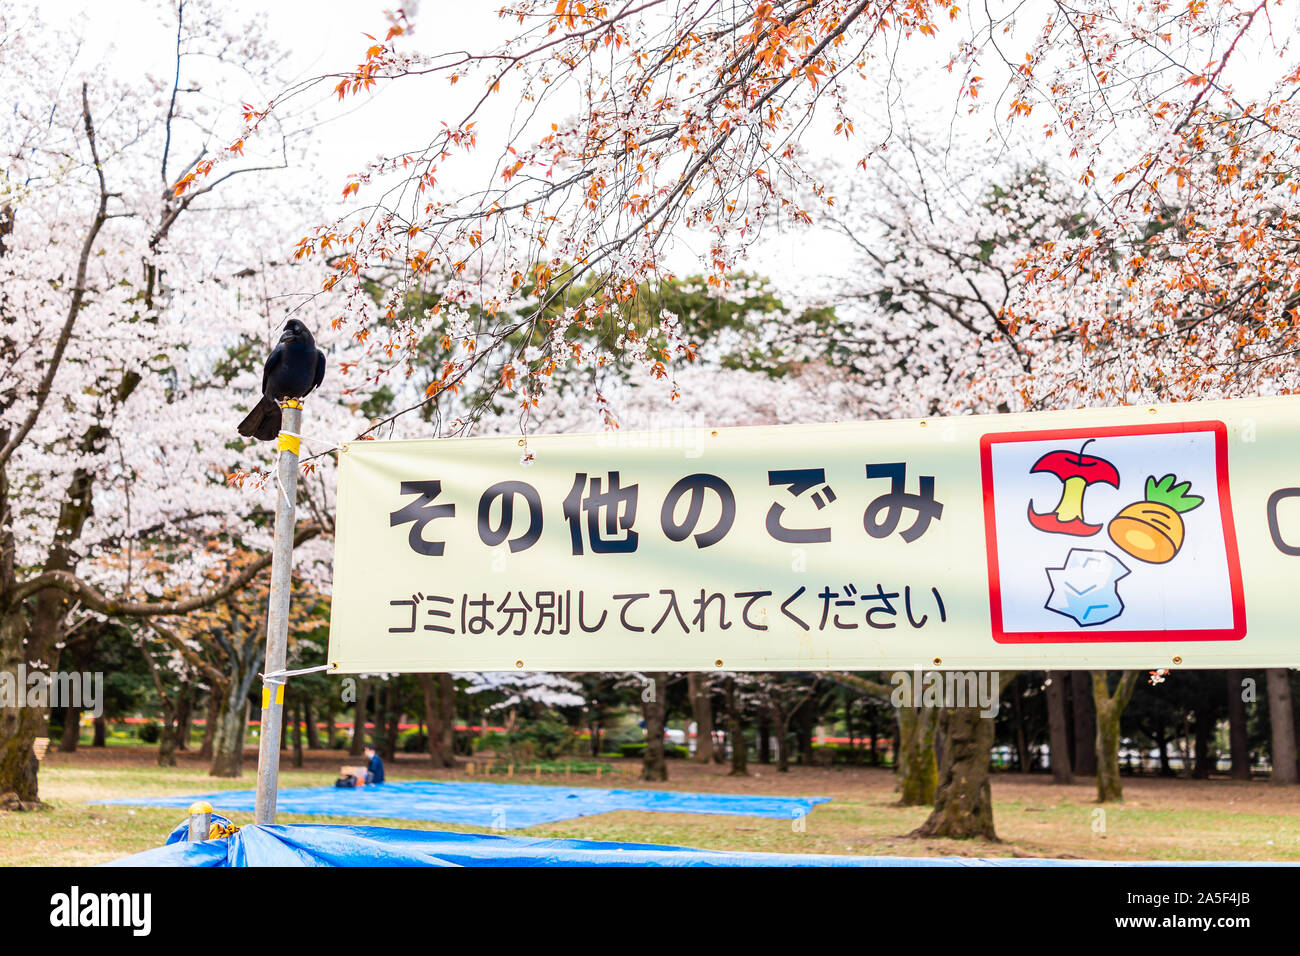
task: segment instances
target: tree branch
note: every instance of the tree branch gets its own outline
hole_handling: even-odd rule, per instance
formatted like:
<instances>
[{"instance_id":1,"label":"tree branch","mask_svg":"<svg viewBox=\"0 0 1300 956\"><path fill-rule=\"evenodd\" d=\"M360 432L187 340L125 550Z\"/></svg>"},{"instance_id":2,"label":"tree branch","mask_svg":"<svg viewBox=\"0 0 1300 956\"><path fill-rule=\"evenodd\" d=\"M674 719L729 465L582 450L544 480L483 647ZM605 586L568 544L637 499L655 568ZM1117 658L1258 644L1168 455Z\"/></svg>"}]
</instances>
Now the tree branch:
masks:
<instances>
[{"instance_id":1,"label":"tree branch","mask_svg":"<svg viewBox=\"0 0 1300 956\"><path fill-rule=\"evenodd\" d=\"M160 623L151 619L149 626L157 635L179 652L186 661L195 671L204 675L216 686L223 686L229 680L223 672L206 661L191 648L182 637Z\"/></svg>"},{"instance_id":2,"label":"tree branch","mask_svg":"<svg viewBox=\"0 0 1300 956\"><path fill-rule=\"evenodd\" d=\"M102 614L119 617L140 617L180 615L212 605L244 587L272 562L272 555L268 553L260 557L241 572L216 589L183 600L150 602L140 602L109 598L71 571L48 571L16 587L9 598L11 607L40 591L53 588L61 590L78 599L88 608ZM297 529L294 540L295 547L320 534L322 530L318 524L312 523Z\"/></svg>"},{"instance_id":3,"label":"tree branch","mask_svg":"<svg viewBox=\"0 0 1300 956\"><path fill-rule=\"evenodd\" d=\"M84 126L99 184L99 198L97 210L81 248L75 284L64 323L37 391L34 404L23 423L0 451L0 468L4 467L16 449L24 440L35 424L47 401L74 327L84 302L88 264L95 241L104 223L108 219L107 208L109 194L98 154L93 123L88 102L88 84L82 83L82 97Z\"/></svg>"},{"instance_id":4,"label":"tree branch","mask_svg":"<svg viewBox=\"0 0 1300 956\"><path fill-rule=\"evenodd\" d=\"M885 684L852 673L836 672L818 675L828 679L833 682L858 691L872 697L887 699L891 696L893 688Z\"/></svg>"}]
</instances>

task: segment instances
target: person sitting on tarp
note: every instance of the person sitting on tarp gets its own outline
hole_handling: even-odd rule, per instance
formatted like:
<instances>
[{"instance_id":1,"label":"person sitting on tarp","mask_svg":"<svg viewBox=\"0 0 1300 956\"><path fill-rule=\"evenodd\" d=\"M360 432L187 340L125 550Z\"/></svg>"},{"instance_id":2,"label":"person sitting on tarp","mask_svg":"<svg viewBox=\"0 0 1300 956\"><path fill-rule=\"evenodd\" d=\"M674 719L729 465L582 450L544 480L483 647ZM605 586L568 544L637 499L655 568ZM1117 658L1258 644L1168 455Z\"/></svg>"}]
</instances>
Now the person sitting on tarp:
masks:
<instances>
[{"instance_id":1,"label":"person sitting on tarp","mask_svg":"<svg viewBox=\"0 0 1300 956\"><path fill-rule=\"evenodd\" d=\"M339 788L354 788L363 783L367 785L382 784L385 778L384 766L375 746L369 744L363 749L368 761L365 766L341 766L340 775L334 785Z\"/></svg>"},{"instance_id":2,"label":"person sitting on tarp","mask_svg":"<svg viewBox=\"0 0 1300 956\"><path fill-rule=\"evenodd\" d=\"M366 785L379 784L384 783L385 775L383 763L374 745L366 745L365 750L368 761L364 779Z\"/></svg>"}]
</instances>

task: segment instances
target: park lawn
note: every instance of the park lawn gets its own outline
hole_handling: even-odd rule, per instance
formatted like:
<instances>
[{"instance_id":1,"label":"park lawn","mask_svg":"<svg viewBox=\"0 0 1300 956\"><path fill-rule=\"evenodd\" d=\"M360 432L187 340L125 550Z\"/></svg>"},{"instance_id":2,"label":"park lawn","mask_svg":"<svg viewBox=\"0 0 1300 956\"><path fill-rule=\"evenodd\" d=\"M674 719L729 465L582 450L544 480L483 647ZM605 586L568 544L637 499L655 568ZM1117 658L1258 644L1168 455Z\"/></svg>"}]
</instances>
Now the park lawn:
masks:
<instances>
[{"instance_id":1,"label":"park lawn","mask_svg":"<svg viewBox=\"0 0 1300 956\"><path fill-rule=\"evenodd\" d=\"M891 774L880 769L799 767L780 775L771 766L751 765L751 777L729 778L723 768L671 761L669 783L652 785L660 789L832 797L801 820L622 811L508 831L512 835L655 843L737 851L901 856L1001 856L1128 860L1215 860L1300 861L1300 791L1256 782L1127 779L1125 803L1097 806L1088 783L1056 788L1045 775L995 775L993 785L996 824L1002 843L908 838L929 809L896 807ZM192 755L182 754L179 768L154 767L152 747L59 755L41 766L41 794L48 808L32 813L0 813L0 865L91 865L158 846L185 814L179 809L93 805L93 800L135 796L181 795L252 787L256 758L250 751L242 780L215 779ZM313 786L331 783L339 764L353 760L340 752L311 753L302 769L292 767L285 753L281 786ZM280 822L365 824L427 830L471 831L477 828L443 823L280 814ZM389 765L390 778L481 780L462 769L435 772L417 755L401 755ZM599 784L589 775L569 781L570 786L643 786L630 778L636 764L615 758ZM520 775L512 783L565 784L562 774ZM251 813L230 813L237 824L250 823Z\"/></svg>"}]
</instances>

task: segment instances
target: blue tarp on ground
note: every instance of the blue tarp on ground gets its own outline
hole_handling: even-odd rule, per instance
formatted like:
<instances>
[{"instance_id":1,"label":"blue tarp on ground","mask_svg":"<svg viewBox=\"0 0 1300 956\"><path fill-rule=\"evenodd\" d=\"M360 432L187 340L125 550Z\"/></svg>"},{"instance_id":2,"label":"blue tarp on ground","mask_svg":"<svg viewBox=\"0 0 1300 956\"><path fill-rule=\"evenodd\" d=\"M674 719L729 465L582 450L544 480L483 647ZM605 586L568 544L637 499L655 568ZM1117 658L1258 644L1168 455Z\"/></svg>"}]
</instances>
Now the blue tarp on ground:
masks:
<instances>
[{"instance_id":1,"label":"blue tarp on ground","mask_svg":"<svg viewBox=\"0 0 1300 956\"><path fill-rule=\"evenodd\" d=\"M498 829L515 829L620 810L737 815L789 819L805 816L817 804L830 801L825 797L792 798L705 793L431 781L406 781L355 789L320 787L280 789L277 800L277 812L364 818L382 818L432 821ZM207 800L218 812L253 811L256 792L241 790L175 797L114 799L103 804L186 808L196 800Z\"/></svg>"},{"instance_id":2,"label":"blue tarp on ground","mask_svg":"<svg viewBox=\"0 0 1300 956\"><path fill-rule=\"evenodd\" d=\"M245 826L229 838L198 843L175 843L106 864L127 867L368 866L757 866L761 867L1000 866L1122 865L1096 861L1009 858L1005 859L881 857L722 852L675 846L499 836L479 834L311 824L307 825Z\"/></svg>"},{"instance_id":3,"label":"blue tarp on ground","mask_svg":"<svg viewBox=\"0 0 1300 956\"><path fill-rule=\"evenodd\" d=\"M229 838L196 843L174 843L105 865L126 867L375 866L651 866L806 867L964 867L1256 866L1277 864L1194 862L1179 863L1070 860L1044 858L862 857L828 855L725 852L675 846L518 837L375 827L306 824L302 825L245 826Z\"/></svg>"}]
</instances>

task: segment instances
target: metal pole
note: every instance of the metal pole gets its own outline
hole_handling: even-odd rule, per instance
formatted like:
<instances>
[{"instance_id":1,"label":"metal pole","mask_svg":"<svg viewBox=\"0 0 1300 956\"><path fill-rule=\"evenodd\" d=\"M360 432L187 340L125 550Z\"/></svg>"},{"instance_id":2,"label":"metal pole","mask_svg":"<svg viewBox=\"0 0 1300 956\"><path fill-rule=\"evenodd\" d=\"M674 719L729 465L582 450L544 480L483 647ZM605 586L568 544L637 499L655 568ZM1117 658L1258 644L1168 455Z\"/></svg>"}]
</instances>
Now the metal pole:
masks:
<instances>
[{"instance_id":1,"label":"metal pole","mask_svg":"<svg viewBox=\"0 0 1300 956\"><path fill-rule=\"evenodd\" d=\"M189 811L187 838L187 842L202 842L208 839L211 827L212 808L210 804L204 801L197 801L190 806Z\"/></svg>"},{"instance_id":2,"label":"metal pole","mask_svg":"<svg viewBox=\"0 0 1300 956\"><path fill-rule=\"evenodd\" d=\"M270 674L286 669L287 641L299 443L302 409L300 401L288 400L282 403L282 428L279 439L277 499L264 673ZM264 679L259 737L259 755L254 823L264 825L275 823L285 677L278 676Z\"/></svg>"}]
</instances>

